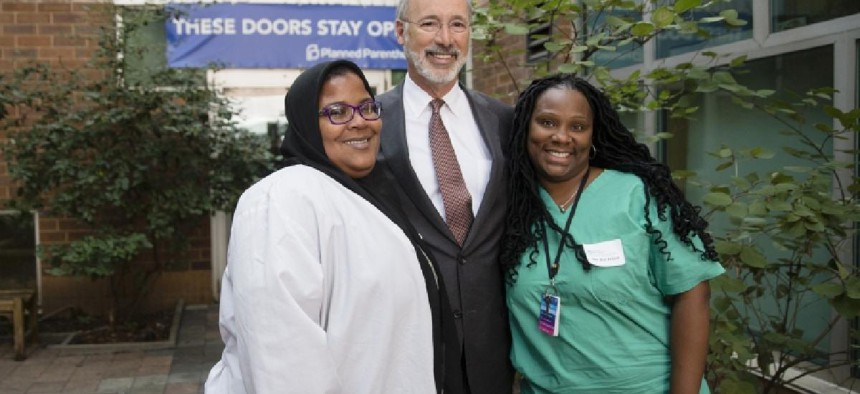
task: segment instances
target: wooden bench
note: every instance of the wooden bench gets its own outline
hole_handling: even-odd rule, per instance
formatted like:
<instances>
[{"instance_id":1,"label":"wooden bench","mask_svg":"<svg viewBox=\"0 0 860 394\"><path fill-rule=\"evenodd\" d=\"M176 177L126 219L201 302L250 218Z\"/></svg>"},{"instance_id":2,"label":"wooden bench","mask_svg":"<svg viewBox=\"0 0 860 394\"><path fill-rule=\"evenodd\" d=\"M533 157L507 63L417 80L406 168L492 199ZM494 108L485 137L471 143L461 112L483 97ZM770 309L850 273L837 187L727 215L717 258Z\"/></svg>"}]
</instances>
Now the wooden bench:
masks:
<instances>
[{"instance_id":1,"label":"wooden bench","mask_svg":"<svg viewBox=\"0 0 860 394\"><path fill-rule=\"evenodd\" d=\"M37 314L35 291L27 289L21 289L19 290L0 290L0 316L5 316L11 319L13 330L15 360L19 361L26 359L25 344L25 336L29 335L32 341L36 341L37 337L38 313ZM25 319L25 313L29 313L29 325Z\"/></svg>"}]
</instances>

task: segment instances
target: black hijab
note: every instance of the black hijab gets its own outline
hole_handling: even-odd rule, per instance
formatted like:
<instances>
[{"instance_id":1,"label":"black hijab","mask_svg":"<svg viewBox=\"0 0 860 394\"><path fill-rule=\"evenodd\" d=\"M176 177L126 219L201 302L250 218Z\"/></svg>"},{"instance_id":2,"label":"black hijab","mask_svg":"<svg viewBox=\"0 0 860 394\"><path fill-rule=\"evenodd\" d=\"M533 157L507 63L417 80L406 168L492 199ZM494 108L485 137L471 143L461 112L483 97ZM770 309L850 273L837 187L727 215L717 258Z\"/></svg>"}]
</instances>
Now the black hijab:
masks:
<instances>
[{"instance_id":1,"label":"black hijab","mask_svg":"<svg viewBox=\"0 0 860 394\"><path fill-rule=\"evenodd\" d=\"M290 88L285 98L285 111L288 122L288 128L283 142L281 146L281 151L286 161L285 165L303 164L319 170L369 201L377 205L358 184L330 161L325 152L319 126L319 100L323 86L333 71L344 68L348 69L361 79L367 92L373 97L372 91L361 69L352 62L345 60L338 60L318 64L305 71L298 77Z\"/></svg>"},{"instance_id":2,"label":"black hijab","mask_svg":"<svg viewBox=\"0 0 860 394\"><path fill-rule=\"evenodd\" d=\"M281 149L286 166L301 164L317 169L368 201L383 213L405 233L414 247L425 282L432 316L433 332L436 391L440 393L444 384L446 364L454 364L454 360L446 360L445 343L458 344L453 318L438 267L420 236L401 211L399 207L382 204L383 199L376 197L379 193L389 192L391 188L381 187L364 187L333 164L326 155L319 126L319 98L324 84L332 72L339 69L347 68L361 79L367 92L373 98L374 94L360 68L352 62L345 60L336 60L315 65L302 73L295 81L285 97L285 110L288 123L288 127ZM381 172L375 171L368 178L382 177ZM367 184L371 185L372 181L368 180ZM385 182L394 182L390 179Z\"/></svg>"}]
</instances>

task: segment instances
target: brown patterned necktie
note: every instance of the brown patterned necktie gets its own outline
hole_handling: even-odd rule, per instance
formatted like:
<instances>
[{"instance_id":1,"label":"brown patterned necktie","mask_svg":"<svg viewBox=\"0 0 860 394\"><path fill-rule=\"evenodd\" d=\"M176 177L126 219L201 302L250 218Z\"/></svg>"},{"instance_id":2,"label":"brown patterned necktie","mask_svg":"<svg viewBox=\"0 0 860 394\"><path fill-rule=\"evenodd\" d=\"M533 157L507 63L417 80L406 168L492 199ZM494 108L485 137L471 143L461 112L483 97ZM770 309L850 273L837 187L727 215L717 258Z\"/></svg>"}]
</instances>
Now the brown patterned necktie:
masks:
<instances>
[{"instance_id":1,"label":"brown patterned necktie","mask_svg":"<svg viewBox=\"0 0 860 394\"><path fill-rule=\"evenodd\" d=\"M442 196L445 214L445 221L458 243L462 246L471 225L473 218L471 204L471 196L467 188L448 133L442 121L439 111L444 102L440 99L435 99L430 103L432 110L429 131L430 146L436 176Z\"/></svg>"}]
</instances>

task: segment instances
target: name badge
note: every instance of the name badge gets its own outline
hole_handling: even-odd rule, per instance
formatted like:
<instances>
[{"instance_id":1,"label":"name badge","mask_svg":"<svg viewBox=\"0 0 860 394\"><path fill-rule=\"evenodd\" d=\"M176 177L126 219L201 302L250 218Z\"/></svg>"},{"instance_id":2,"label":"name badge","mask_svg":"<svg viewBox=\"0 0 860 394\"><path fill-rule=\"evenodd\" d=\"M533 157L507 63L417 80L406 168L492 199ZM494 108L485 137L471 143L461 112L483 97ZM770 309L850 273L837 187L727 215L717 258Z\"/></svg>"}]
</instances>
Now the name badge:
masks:
<instances>
[{"instance_id":1,"label":"name badge","mask_svg":"<svg viewBox=\"0 0 860 394\"><path fill-rule=\"evenodd\" d=\"M540 310L538 326L541 331L552 336L558 336L559 328L559 322L561 306L559 297L554 295L545 294L541 299L540 306Z\"/></svg>"},{"instance_id":2,"label":"name badge","mask_svg":"<svg viewBox=\"0 0 860 394\"><path fill-rule=\"evenodd\" d=\"M593 244L583 244L584 251L590 263L596 266L603 267L611 267L624 265L626 263L622 243L620 239L613 239L615 240L606 241Z\"/></svg>"}]
</instances>

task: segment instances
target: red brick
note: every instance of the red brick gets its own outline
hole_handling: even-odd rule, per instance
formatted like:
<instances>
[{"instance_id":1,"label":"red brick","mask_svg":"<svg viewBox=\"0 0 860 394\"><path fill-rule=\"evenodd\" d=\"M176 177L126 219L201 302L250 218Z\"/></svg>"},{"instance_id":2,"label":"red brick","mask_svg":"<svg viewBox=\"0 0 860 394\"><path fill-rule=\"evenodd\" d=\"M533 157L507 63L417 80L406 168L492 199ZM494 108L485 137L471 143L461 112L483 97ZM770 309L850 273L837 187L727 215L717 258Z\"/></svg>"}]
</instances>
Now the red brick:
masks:
<instances>
[{"instance_id":1,"label":"red brick","mask_svg":"<svg viewBox=\"0 0 860 394\"><path fill-rule=\"evenodd\" d=\"M42 60L57 59L72 59L76 57L74 48L40 48L38 51L38 58Z\"/></svg>"},{"instance_id":2,"label":"red brick","mask_svg":"<svg viewBox=\"0 0 860 394\"><path fill-rule=\"evenodd\" d=\"M54 23L82 23L85 19L84 15L77 13L56 13L52 15L52 19Z\"/></svg>"},{"instance_id":3,"label":"red brick","mask_svg":"<svg viewBox=\"0 0 860 394\"><path fill-rule=\"evenodd\" d=\"M52 243L61 243L67 241L66 233L60 232L50 232L40 231L40 242L45 244Z\"/></svg>"},{"instance_id":4,"label":"red brick","mask_svg":"<svg viewBox=\"0 0 860 394\"><path fill-rule=\"evenodd\" d=\"M97 12L101 10L105 10L107 9L105 5L102 5L84 2L77 3L72 3L72 11L79 12L83 12L89 14Z\"/></svg>"},{"instance_id":5,"label":"red brick","mask_svg":"<svg viewBox=\"0 0 860 394\"><path fill-rule=\"evenodd\" d=\"M83 59L88 59L93 56L94 50L90 48L76 48L76 58Z\"/></svg>"},{"instance_id":6,"label":"red brick","mask_svg":"<svg viewBox=\"0 0 860 394\"><path fill-rule=\"evenodd\" d=\"M54 46L85 46L87 41L87 40L81 37L77 36L59 36L54 38Z\"/></svg>"},{"instance_id":7,"label":"red brick","mask_svg":"<svg viewBox=\"0 0 860 394\"><path fill-rule=\"evenodd\" d=\"M38 10L42 12L64 12L62 11L68 12L72 10L71 4L65 3L49 3L45 4L38 4Z\"/></svg>"},{"instance_id":8,"label":"red brick","mask_svg":"<svg viewBox=\"0 0 860 394\"><path fill-rule=\"evenodd\" d=\"M59 228L61 231L84 230L89 230L88 226L85 225L76 220L67 218L59 219Z\"/></svg>"},{"instance_id":9,"label":"red brick","mask_svg":"<svg viewBox=\"0 0 860 394\"><path fill-rule=\"evenodd\" d=\"M10 48L14 46L15 42L15 38L12 36L0 36L0 47L8 47Z\"/></svg>"},{"instance_id":10,"label":"red brick","mask_svg":"<svg viewBox=\"0 0 860 394\"><path fill-rule=\"evenodd\" d=\"M46 25L39 25L37 28L39 34L48 35L70 35L72 32L72 26L68 25L55 25L50 24Z\"/></svg>"},{"instance_id":11,"label":"red brick","mask_svg":"<svg viewBox=\"0 0 860 394\"><path fill-rule=\"evenodd\" d=\"M31 4L16 2L13 3L6 3L2 4L2 8L1 8L3 12L22 12L20 11L27 12L31 12L36 10L36 4Z\"/></svg>"},{"instance_id":12,"label":"red brick","mask_svg":"<svg viewBox=\"0 0 860 394\"><path fill-rule=\"evenodd\" d=\"M11 23L14 21L15 14L11 12L0 12L0 24L4 24Z\"/></svg>"},{"instance_id":13,"label":"red brick","mask_svg":"<svg viewBox=\"0 0 860 394\"><path fill-rule=\"evenodd\" d=\"M36 27L33 25L18 25L12 24L14 25L9 25L3 26L3 31L4 35L9 34L7 35L28 34L36 34Z\"/></svg>"},{"instance_id":14,"label":"red brick","mask_svg":"<svg viewBox=\"0 0 860 394\"><path fill-rule=\"evenodd\" d=\"M85 36L98 36L102 31L101 27L92 25L74 25L74 33L78 35Z\"/></svg>"},{"instance_id":15,"label":"red brick","mask_svg":"<svg viewBox=\"0 0 860 394\"><path fill-rule=\"evenodd\" d=\"M4 49L2 52L4 58L23 59L34 59L37 57L37 53L36 49L29 48L27 49Z\"/></svg>"},{"instance_id":16,"label":"red brick","mask_svg":"<svg viewBox=\"0 0 860 394\"><path fill-rule=\"evenodd\" d=\"M51 37L47 36L17 36L17 45L19 48L40 47L47 47L51 46L52 42Z\"/></svg>"},{"instance_id":17,"label":"red brick","mask_svg":"<svg viewBox=\"0 0 860 394\"><path fill-rule=\"evenodd\" d=\"M48 23L51 21L51 15L46 13L17 13L15 16L15 22L19 24L25 24Z\"/></svg>"},{"instance_id":18,"label":"red brick","mask_svg":"<svg viewBox=\"0 0 860 394\"><path fill-rule=\"evenodd\" d=\"M38 225L41 231L50 231L54 230L55 231L59 229L59 223L58 219L48 217L40 216Z\"/></svg>"}]
</instances>

